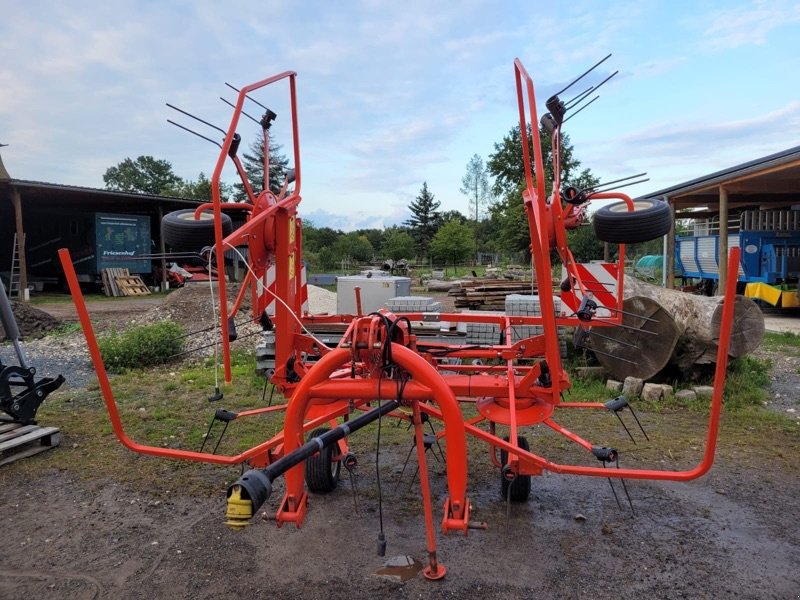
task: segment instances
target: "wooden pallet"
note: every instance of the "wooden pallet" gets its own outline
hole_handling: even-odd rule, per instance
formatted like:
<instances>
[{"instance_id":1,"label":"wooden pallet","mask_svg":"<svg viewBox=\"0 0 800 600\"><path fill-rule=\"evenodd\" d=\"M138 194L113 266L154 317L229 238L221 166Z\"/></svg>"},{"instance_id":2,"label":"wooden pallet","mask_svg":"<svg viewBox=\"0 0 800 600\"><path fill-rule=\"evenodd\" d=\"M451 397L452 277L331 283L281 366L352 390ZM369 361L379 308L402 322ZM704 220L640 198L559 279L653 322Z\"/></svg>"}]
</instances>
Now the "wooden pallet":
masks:
<instances>
[{"instance_id":1,"label":"wooden pallet","mask_svg":"<svg viewBox=\"0 0 800 600\"><path fill-rule=\"evenodd\" d=\"M101 274L105 295L114 297L129 296L141 296L151 294L150 290L138 275L131 275L128 269L120 268L109 268L101 270Z\"/></svg>"},{"instance_id":2,"label":"wooden pallet","mask_svg":"<svg viewBox=\"0 0 800 600\"><path fill-rule=\"evenodd\" d=\"M26 425L16 422L0 421L0 466L14 462L20 459L40 453L59 445L61 441L61 435L59 429L55 427L41 427L37 425Z\"/></svg>"},{"instance_id":3,"label":"wooden pallet","mask_svg":"<svg viewBox=\"0 0 800 600\"><path fill-rule=\"evenodd\" d=\"M123 296L141 296L151 294L150 290L139 276L116 276L115 281L117 287Z\"/></svg>"},{"instance_id":4,"label":"wooden pallet","mask_svg":"<svg viewBox=\"0 0 800 600\"><path fill-rule=\"evenodd\" d=\"M117 285L116 280L117 277L129 277L130 275L129 270L124 268L109 268L101 270L101 276L105 295L114 297L123 295Z\"/></svg>"}]
</instances>

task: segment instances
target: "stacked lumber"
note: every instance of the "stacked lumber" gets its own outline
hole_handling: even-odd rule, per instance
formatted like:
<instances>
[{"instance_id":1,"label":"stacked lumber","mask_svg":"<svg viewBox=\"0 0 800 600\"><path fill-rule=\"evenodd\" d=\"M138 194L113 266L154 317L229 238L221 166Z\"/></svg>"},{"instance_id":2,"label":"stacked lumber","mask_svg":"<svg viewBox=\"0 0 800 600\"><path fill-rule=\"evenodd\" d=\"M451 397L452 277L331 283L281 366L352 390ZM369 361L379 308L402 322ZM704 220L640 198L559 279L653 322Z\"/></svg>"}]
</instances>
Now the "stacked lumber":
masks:
<instances>
[{"instance_id":1,"label":"stacked lumber","mask_svg":"<svg viewBox=\"0 0 800 600\"><path fill-rule=\"evenodd\" d=\"M138 275L130 275L129 270L122 268L109 268L101 270L101 276L105 295L114 297L129 296L137 296L148 295L151 293L149 289L143 281Z\"/></svg>"},{"instance_id":2,"label":"stacked lumber","mask_svg":"<svg viewBox=\"0 0 800 600\"><path fill-rule=\"evenodd\" d=\"M455 308L467 308L475 310L494 310L505 311L505 297L510 294L532 294L532 281L517 281L486 279L475 279L460 282L448 291L448 295L453 296Z\"/></svg>"}]
</instances>

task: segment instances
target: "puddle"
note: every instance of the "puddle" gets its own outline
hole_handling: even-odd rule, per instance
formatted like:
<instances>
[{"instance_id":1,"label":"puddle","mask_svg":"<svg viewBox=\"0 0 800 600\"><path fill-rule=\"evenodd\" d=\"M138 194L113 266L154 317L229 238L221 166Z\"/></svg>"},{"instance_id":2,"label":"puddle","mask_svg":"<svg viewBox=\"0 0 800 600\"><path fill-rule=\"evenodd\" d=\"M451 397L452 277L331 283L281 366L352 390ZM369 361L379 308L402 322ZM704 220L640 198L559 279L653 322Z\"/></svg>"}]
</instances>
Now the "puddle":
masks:
<instances>
[{"instance_id":1,"label":"puddle","mask_svg":"<svg viewBox=\"0 0 800 600\"><path fill-rule=\"evenodd\" d=\"M375 575L403 582L413 578L421 571L423 567L422 563L410 556L397 556L389 559L384 563L384 566L375 571Z\"/></svg>"}]
</instances>

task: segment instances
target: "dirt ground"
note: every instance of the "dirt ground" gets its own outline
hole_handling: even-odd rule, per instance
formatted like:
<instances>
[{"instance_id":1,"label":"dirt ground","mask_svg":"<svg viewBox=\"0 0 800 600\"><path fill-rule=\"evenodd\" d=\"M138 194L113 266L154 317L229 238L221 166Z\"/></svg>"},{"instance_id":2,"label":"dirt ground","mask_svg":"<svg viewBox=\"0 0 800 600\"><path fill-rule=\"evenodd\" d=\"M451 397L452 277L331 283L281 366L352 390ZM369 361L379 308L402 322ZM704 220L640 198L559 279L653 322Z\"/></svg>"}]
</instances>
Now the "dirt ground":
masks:
<instances>
[{"instance_id":1,"label":"dirt ground","mask_svg":"<svg viewBox=\"0 0 800 600\"><path fill-rule=\"evenodd\" d=\"M449 569L444 581L428 582L419 574L403 582L375 575L386 559L377 556L378 506L373 443L354 435L352 445L360 460L357 478L359 513L355 515L351 485L346 473L333 494L312 496L305 526L276 528L274 521L258 519L242 532L224 526L224 491L240 470L202 465L189 466L210 491L197 493L171 484L172 463L164 462L163 477L147 486L133 484L127 475L152 458L138 456L116 445L111 451L120 465L118 478L47 468L50 451L0 469L0 598L216 598L234 595L245 598L655 598L800 598L800 487L797 431L748 439L748 427L726 429L724 416L717 461L710 474L690 483L627 481L636 514L632 514L620 486L615 485L623 507L618 507L607 480L546 475L534 479L530 500L508 507L498 494L499 480L484 453L471 453L468 495L474 507L473 519L488 522L488 530L472 530L467 537L437 534L439 560ZM417 484L409 486L415 463L413 458L401 481L400 472L409 443L388 444L380 455L387 557L406 555L425 562L425 535ZM702 415L666 417L643 413L646 424L671 424L677 434L702 436L705 425ZM443 465L429 457L436 524L447 489ZM657 467L692 467L703 447L688 453L675 452L675 462ZM625 466L642 466L652 455L645 444L627 454ZM65 421L62 445L52 452L81 452ZM280 479L263 511L273 516L283 491ZM541 440L532 432L534 450Z\"/></svg>"}]
</instances>

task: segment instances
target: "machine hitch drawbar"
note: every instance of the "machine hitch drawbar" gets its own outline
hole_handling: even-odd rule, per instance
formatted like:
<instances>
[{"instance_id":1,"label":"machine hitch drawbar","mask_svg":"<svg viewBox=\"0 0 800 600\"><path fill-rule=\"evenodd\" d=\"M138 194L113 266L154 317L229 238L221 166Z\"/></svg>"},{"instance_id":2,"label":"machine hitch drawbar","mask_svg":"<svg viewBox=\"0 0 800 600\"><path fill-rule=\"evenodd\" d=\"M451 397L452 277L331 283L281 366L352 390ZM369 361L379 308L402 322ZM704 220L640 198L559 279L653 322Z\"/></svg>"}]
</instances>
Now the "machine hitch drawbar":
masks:
<instances>
[{"instance_id":1,"label":"machine hitch drawbar","mask_svg":"<svg viewBox=\"0 0 800 600\"><path fill-rule=\"evenodd\" d=\"M298 448L263 469L251 469L244 474L227 489L227 525L234 527L244 527L271 494L273 481L292 468L323 449L336 443L341 439L396 409L401 405L397 400L386 401L376 408L340 425L321 435L313 438Z\"/></svg>"}]
</instances>

